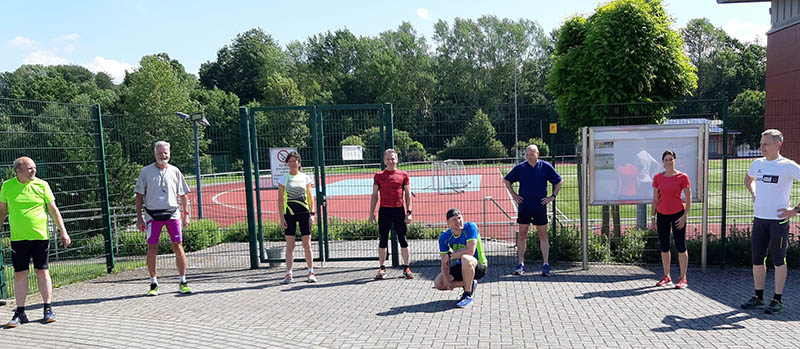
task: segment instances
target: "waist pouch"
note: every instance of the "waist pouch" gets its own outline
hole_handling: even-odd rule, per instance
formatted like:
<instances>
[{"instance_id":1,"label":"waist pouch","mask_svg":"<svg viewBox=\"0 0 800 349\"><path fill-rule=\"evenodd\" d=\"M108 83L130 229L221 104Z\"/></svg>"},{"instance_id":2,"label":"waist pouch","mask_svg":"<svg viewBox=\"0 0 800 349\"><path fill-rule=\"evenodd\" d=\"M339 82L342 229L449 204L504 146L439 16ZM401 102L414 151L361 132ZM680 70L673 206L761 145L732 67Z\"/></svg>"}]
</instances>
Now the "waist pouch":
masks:
<instances>
[{"instance_id":1,"label":"waist pouch","mask_svg":"<svg viewBox=\"0 0 800 349\"><path fill-rule=\"evenodd\" d=\"M176 208L157 210L152 210L148 209L144 208L148 214L153 220L158 221L165 221L170 220L172 216L175 212Z\"/></svg>"}]
</instances>

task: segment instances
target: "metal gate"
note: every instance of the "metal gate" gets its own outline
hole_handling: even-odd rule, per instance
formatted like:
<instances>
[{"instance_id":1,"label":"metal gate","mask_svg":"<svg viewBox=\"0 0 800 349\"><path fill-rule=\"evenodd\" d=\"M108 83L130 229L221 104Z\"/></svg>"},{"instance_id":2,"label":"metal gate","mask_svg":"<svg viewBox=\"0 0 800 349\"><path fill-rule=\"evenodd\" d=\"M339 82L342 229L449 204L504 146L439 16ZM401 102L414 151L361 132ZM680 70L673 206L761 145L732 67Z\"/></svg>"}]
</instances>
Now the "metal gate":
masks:
<instances>
[{"instance_id":1,"label":"metal gate","mask_svg":"<svg viewBox=\"0 0 800 349\"><path fill-rule=\"evenodd\" d=\"M312 106L240 107L240 115L245 191L248 210L248 228L251 268L257 268L260 262L274 264L284 262L283 249L285 245L282 228L278 223L277 193L272 183L270 148L283 147L296 148L307 165L309 157L313 163L317 220L311 237L317 244L314 253L316 261L376 260L377 227L367 223L369 199L372 188L372 173L383 168L382 155L385 149L393 147L392 118L392 105L388 104ZM343 145L360 146L362 157L358 159L343 156ZM397 254L398 248L396 238L392 233L392 263L398 265ZM302 256L302 247L299 243L296 251L295 256ZM305 259L295 258L298 263Z\"/></svg>"}]
</instances>

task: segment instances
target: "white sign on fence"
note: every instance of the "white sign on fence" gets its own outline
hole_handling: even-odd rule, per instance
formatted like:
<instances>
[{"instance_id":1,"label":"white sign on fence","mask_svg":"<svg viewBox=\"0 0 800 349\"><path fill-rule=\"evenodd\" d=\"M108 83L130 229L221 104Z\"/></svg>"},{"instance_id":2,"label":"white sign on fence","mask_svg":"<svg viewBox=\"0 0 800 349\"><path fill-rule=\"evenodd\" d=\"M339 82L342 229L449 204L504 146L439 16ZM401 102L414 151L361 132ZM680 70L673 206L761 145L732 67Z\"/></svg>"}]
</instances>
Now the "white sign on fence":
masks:
<instances>
[{"instance_id":1,"label":"white sign on fence","mask_svg":"<svg viewBox=\"0 0 800 349\"><path fill-rule=\"evenodd\" d=\"M289 172L288 166L286 162L286 158L290 152L296 151L296 148L285 147L283 148L270 148L270 165L272 182L271 186L274 188L278 187L277 179Z\"/></svg>"},{"instance_id":2,"label":"white sign on fence","mask_svg":"<svg viewBox=\"0 0 800 349\"><path fill-rule=\"evenodd\" d=\"M342 160L363 160L363 150L362 146L358 145L343 145L342 148Z\"/></svg>"}]
</instances>

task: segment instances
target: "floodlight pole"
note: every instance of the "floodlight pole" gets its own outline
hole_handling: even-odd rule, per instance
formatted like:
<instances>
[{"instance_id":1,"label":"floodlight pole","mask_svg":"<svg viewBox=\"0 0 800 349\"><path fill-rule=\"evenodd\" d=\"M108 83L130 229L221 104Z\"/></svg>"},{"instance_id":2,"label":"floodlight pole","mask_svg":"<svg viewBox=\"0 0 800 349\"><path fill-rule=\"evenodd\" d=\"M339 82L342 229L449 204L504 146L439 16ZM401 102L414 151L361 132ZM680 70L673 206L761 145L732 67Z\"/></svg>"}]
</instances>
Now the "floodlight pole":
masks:
<instances>
[{"instance_id":1,"label":"floodlight pole","mask_svg":"<svg viewBox=\"0 0 800 349\"><path fill-rule=\"evenodd\" d=\"M202 202L201 179L201 173L199 159L199 151L198 128L198 120L193 120L194 142L195 160L195 164L196 186L197 196L198 218L201 219L203 218Z\"/></svg>"},{"instance_id":2,"label":"floodlight pole","mask_svg":"<svg viewBox=\"0 0 800 349\"><path fill-rule=\"evenodd\" d=\"M518 124L518 116L517 93L517 69L516 54L514 60L514 110L515 124L514 122L515 130L515 140L514 144L515 154L515 161L519 161L520 157L519 155Z\"/></svg>"}]
</instances>

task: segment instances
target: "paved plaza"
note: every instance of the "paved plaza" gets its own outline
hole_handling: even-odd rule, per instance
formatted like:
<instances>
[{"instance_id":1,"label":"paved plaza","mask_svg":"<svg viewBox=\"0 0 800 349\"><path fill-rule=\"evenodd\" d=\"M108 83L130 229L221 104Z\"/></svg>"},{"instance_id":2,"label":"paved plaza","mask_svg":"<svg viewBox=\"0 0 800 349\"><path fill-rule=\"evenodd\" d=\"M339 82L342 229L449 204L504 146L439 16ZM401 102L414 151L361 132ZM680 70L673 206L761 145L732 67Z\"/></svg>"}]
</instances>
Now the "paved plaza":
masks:
<instances>
[{"instance_id":1,"label":"paved plaza","mask_svg":"<svg viewBox=\"0 0 800 349\"><path fill-rule=\"evenodd\" d=\"M282 285L283 269L275 268L231 271L213 270L190 270L189 281L195 292L190 295L178 295L175 272L167 270L159 277L161 296L144 297L149 281L144 268L55 289L53 306L59 321L41 325L41 305L37 295L29 299L28 314L33 321L17 328L0 330L0 348L75 347L145 348L335 348L570 347L620 347L651 348L658 347L709 348L752 347L800 347L800 320L799 271L790 271L784 299L785 313L769 316L760 311L740 311L737 306L752 295L752 277L749 269L710 269L704 274L698 269L689 269L689 288L682 290L655 287L658 268L594 264L588 272L573 266L557 265L549 279L532 272L521 277L510 276L510 266L493 267L477 288L473 305L465 309L453 308L461 291L437 291L431 287L437 267L419 267L416 279L373 280L375 262L354 262L345 264L329 263L315 270L321 282L306 284L303 270L296 270L294 284ZM3 323L12 317L12 304L1 307ZM766 297L772 297L772 270L768 275ZM391 269L388 276L400 276L400 269Z\"/></svg>"}]
</instances>

